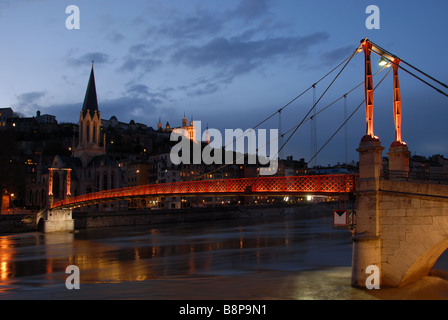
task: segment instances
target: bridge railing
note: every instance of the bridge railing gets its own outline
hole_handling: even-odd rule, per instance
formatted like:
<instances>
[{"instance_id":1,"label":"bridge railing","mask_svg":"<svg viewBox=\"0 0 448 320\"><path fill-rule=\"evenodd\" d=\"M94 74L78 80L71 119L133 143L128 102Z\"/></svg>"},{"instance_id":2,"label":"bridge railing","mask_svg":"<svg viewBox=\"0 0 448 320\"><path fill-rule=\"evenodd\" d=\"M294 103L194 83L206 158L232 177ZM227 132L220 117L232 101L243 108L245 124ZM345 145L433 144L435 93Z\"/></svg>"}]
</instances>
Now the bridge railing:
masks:
<instances>
[{"instance_id":1,"label":"bridge railing","mask_svg":"<svg viewBox=\"0 0 448 320\"><path fill-rule=\"evenodd\" d=\"M321 193L323 194L330 193L347 193L356 191L357 175L353 174L340 174L338 175L316 175L244 178L208 180L190 181L156 184L101 191L84 195L77 196L54 202L51 208L73 206L82 206L91 203L143 197L156 196L209 195L218 194L222 195L267 194Z\"/></svg>"},{"instance_id":2,"label":"bridge railing","mask_svg":"<svg viewBox=\"0 0 448 320\"><path fill-rule=\"evenodd\" d=\"M383 179L390 180L395 180L420 182L424 182L436 184L441 184L448 185L448 174L443 173L439 173L420 171L399 171L393 170L383 169L381 175Z\"/></svg>"}]
</instances>

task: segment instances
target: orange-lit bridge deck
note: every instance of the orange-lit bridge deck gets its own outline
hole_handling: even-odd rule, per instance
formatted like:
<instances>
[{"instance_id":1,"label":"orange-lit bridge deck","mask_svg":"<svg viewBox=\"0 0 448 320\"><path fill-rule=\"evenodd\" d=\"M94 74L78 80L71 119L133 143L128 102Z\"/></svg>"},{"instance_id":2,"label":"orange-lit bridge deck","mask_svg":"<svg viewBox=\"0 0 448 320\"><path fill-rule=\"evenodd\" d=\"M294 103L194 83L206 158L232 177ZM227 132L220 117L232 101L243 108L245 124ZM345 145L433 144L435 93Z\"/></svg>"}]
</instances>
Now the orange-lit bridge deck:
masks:
<instances>
[{"instance_id":1,"label":"orange-lit bridge deck","mask_svg":"<svg viewBox=\"0 0 448 320\"><path fill-rule=\"evenodd\" d=\"M269 177L225 179L215 180L205 180L154 184L102 191L79 196L72 197L59 201L53 203L51 208L72 208L89 205L102 202L133 199L151 197L168 197L211 196L215 195L226 196L248 196L257 195L262 196L303 195L307 194L318 195L339 195L343 193L354 193L356 190L356 182L359 175L351 174L339 174L335 175L317 175L295 176Z\"/></svg>"}]
</instances>

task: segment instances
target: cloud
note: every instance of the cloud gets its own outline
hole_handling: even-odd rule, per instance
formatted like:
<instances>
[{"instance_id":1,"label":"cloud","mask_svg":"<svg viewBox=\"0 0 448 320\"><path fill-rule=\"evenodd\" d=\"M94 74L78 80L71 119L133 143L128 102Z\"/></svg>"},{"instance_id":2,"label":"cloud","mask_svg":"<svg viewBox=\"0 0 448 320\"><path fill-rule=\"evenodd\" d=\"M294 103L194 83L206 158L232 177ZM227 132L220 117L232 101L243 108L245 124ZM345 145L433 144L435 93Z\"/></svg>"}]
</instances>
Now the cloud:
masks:
<instances>
[{"instance_id":1,"label":"cloud","mask_svg":"<svg viewBox=\"0 0 448 320\"><path fill-rule=\"evenodd\" d=\"M140 71L142 74L154 71L156 69L162 65L162 60L153 58L156 54L150 50L150 46L144 43L140 43L130 47L127 55L123 58L123 62L117 71L124 72L129 72Z\"/></svg>"},{"instance_id":2,"label":"cloud","mask_svg":"<svg viewBox=\"0 0 448 320\"><path fill-rule=\"evenodd\" d=\"M305 56L314 45L319 44L328 39L328 34L320 32L302 36L291 34L284 35L284 26L280 25L269 11L270 5L269 0L240 0L234 8L226 10L214 10L198 7L187 13L176 9L165 12L146 20L145 38L129 47L128 52L121 59L121 63L117 70L122 73L131 74L135 82L141 82L146 75L170 66L184 66L191 70L191 80L187 80L184 84L176 86L176 90L182 90L189 96L207 95L219 91L223 86L232 82L234 78L271 65L278 62L283 63L289 59L297 59Z\"/></svg>"},{"instance_id":3,"label":"cloud","mask_svg":"<svg viewBox=\"0 0 448 320\"><path fill-rule=\"evenodd\" d=\"M177 39L182 39L186 38L191 39L195 39L217 34L218 32L222 30L224 20L218 16L201 10L197 10L194 15L183 17L177 17L170 19L168 23L166 20L156 27L152 26L147 29L147 35L157 35Z\"/></svg>"},{"instance_id":4,"label":"cloud","mask_svg":"<svg viewBox=\"0 0 448 320\"><path fill-rule=\"evenodd\" d=\"M37 92L29 92L18 95L17 98L20 104L29 104L34 102L37 100L38 100L46 95L46 92L44 91L41 91Z\"/></svg>"},{"instance_id":5,"label":"cloud","mask_svg":"<svg viewBox=\"0 0 448 320\"><path fill-rule=\"evenodd\" d=\"M157 59L147 58L138 58L130 56L128 56L124 58L124 62L123 63L119 69L119 71L126 72L131 72L141 69L139 70L145 73L153 71L157 68L162 65L162 61Z\"/></svg>"},{"instance_id":6,"label":"cloud","mask_svg":"<svg viewBox=\"0 0 448 320\"><path fill-rule=\"evenodd\" d=\"M219 85L215 83L209 82L207 83L206 83L201 87L194 90L188 93L189 95L194 96L211 94L217 92L219 89Z\"/></svg>"},{"instance_id":7,"label":"cloud","mask_svg":"<svg viewBox=\"0 0 448 320\"><path fill-rule=\"evenodd\" d=\"M153 92L151 90L148 86L141 84L128 84L126 88L126 94L130 97L138 99L144 99L146 100L148 104L154 105L158 105L163 103L164 101L168 100L168 96L163 92L159 91Z\"/></svg>"},{"instance_id":8,"label":"cloud","mask_svg":"<svg viewBox=\"0 0 448 320\"><path fill-rule=\"evenodd\" d=\"M155 120L153 116L158 111L157 104L153 101L139 97L135 97L128 96L119 98L116 99L106 100L101 103L99 107L103 118L109 118L114 115L121 121L126 122L131 120L135 120L140 123L149 123ZM135 119L137 115L138 115L138 119Z\"/></svg>"},{"instance_id":9,"label":"cloud","mask_svg":"<svg viewBox=\"0 0 448 320\"><path fill-rule=\"evenodd\" d=\"M264 0L241 0L234 9L222 11L223 10L205 10L202 8L196 8L192 13L186 14L183 11L173 10L157 16L150 20L145 20L145 24L151 24L146 29L145 35L153 38L159 36L162 41L168 41L172 40L182 42L186 40L200 41L211 37L215 37L225 32L235 28L234 23L243 21L245 25L249 20L254 21L268 14L268 1ZM240 25L237 29L242 28Z\"/></svg>"},{"instance_id":10,"label":"cloud","mask_svg":"<svg viewBox=\"0 0 448 320\"><path fill-rule=\"evenodd\" d=\"M351 46L346 46L335 49L324 53L320 55L320 59L319 60L321 64L326 65L331 65L335 63L339 62L345 58L346 58L352 53L355 48L353 45L349 45Z\"/></svg>"},{"instance_id":11,"label":"cloud","mask_svg":"<svg viewBox=\"0 0 448 320\"><path fill-rule=\"evenodd\" d=\"M213 78L209 78L201 77L194 82L184 85L178 87L179 90L184 91L190 96L198 96L203 95L212 94L218 91L220 88L219 84L215 81L217 79Z\"/></svg>"},{"instance_id":12,"label":"cloud","mask_svg":"<svg viewBox=\"0 0 448 320\"><path fill-rule=\"evenodd\" d=\"M127 91L129 94L137 96L147 96L150 94L148 86L139 84L140 85L133 85L128 88Z\"/></svg>"},{"instance_id":13,"label":"cloud","mask_svg":"<svg viewBox=\"0 0 448 320\"><path fill-rule=\"evenodd\" d=\"M46 96L47 92L43 91L35 91L31 92L27 92L16 96L17 100L17 104L15 105L14 106L15 111L26 114L33 113L38 109L42 108L41 107L38 103L42 98Z\"/></svg>"},{"instance_id":14,"label":"cloud","mask_svg":"<svg viewBox=\"0 0 448 320\"><path fill-rule=\"evenodd\" d=\"M82 66L88 64L90 64L93 60L96 65L109 63L111 59L109 55L105 53L99 52L94 52L90 53L87 53L77 58L69 58L67 62L69 66L76 67Z\"/></svg>"},{"instance_id":15,"label":"cloud","mask_svg":"<svg viewBox=\"0 0 448 320\"><path fill-rule=\"evenodd\" d=\"M265 15L268 11L268 4L266 0L242 0L235 9L230 12L230 16L242 18L246 20L253 20L260 17Z\"/></svg>"},{"instance_id":16,"label":"cloud","mask_svg":"<svg viewBox=\"0 0 448 320\"><path fill-rule=\"evenodd\" d=\"M119 98L99 101L99 111L100 109L102 119L110 119L114 114L118 119L119 121L128 122L133 119L140 123L151 124L155 119L154 114L160 114L161 112L158 107L158 102L154 100L141 97L129 96L125 96ZM57 120L61 122L77 123L79 118L79 113L82 107L82 102L77 103L73 103L52 105L44 107L46 113L58 115Z\"/></svg>"},{"instance_id":17,"label":"cloud","mask_svg":"<svg viewBox=\"0 0 448 320\"><path fill-rule=\"evenodd\" d=\"M127 38L120 33L113 31L106 36L106 40L108 40L116 44L118 44L122 42L122 41L126 39Z\"/></svg>"},{"instance_id":18,"label":"cloud","mask_svg":"<svg viewBox=\"0 0 448 320\"><path fill-rule=\"evenodd\" d=\"M298 59L304 60L315 46L324 42L330 37L327 33L319 32L302 36L260 36L258 31L252 30L244 30L239 34L227 37L218 36L198 45L178 45L172 52L168 62L184 66L202 74L207 74L198 77L193 81L178 87L179 90L185 91L188 96L195 96L212 94L221 90L223 86L230 84L237 77L248 74L256 70L262 70L276 63L286 64L292 62L295 66L299 66ZM327 60L339 54L339 52L328 53Z\"/></svg>"},{"instance_id":19,"label":"cloud","mask_svg":"<svg viewBox=\"0 0 448 320\"><path fill-rule=\"evenodd\" d=\"M265 64L270 64L277 58L288 59L302 57L307 55L312 46L319 44L328 39L328 34L319 32L305 36L277 37L266 38L259 40L244 40L240 38L228 38L218 37L201 46L187 46L179 48L172 56L171 61L181 63L192 68L212 67L229 80L238 75L247 73Z\"/></svg>"}]
</instances>

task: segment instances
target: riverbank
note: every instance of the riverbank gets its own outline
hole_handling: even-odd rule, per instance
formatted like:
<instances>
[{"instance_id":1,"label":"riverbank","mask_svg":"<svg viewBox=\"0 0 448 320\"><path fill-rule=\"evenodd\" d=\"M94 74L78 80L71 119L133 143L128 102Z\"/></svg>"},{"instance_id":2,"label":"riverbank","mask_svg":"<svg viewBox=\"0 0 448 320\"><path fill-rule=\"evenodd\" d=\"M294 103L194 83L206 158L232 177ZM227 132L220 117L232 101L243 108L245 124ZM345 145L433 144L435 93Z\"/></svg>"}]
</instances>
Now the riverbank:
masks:
<instances>
[{"instance_id":1,"label":"riverbank","mask_svg":"<svg viewBox=\"0 0 448 320\"><path fill-rule=\"evenodd\" d=\"M207 221L246 219L274 216L279 216L287 214L299 214L304 217L327 216L331 216L333 209L338 209L338 203L333 202L329 203L303 204L291 206L242 206L228 207L196 208L161 210L147 210L133 211L85 213L87 212L72 213L75 220L75 229L107 227L124 226L134 226L184 222Z\"/></svg>"},{"instance_id":2,"label":"riverbank","mask_svg":"<svg viewBox=\"0 0 448 320\"><path fill-rule=\"evenodd\" d=\"M122 226L138 226L185 222L247 219L290 214L299 214L304 217L331 216L334 209L339 209L339 202L325 202L323 203L308 203L292 205L274 206L246 206L202 208L171 209L163 210L139 210L92 212L73 212L72 216L75 223L75 230L90 228L115 227ZM37 231L36 213L28 213L26 214L20 214L0 215L0 234L28 232Z\"/></svg>"},{"instance_id":3,"label":"riverbank","mask_svg":"<svg viewBox=\"0 0 448 320\"><path fill-rule=\"evenodd\" d=\"M0 215L0 234L17 233L37 231L36 213L29 213L17 213L4 215Z\"/></svg>"}]
</instances>

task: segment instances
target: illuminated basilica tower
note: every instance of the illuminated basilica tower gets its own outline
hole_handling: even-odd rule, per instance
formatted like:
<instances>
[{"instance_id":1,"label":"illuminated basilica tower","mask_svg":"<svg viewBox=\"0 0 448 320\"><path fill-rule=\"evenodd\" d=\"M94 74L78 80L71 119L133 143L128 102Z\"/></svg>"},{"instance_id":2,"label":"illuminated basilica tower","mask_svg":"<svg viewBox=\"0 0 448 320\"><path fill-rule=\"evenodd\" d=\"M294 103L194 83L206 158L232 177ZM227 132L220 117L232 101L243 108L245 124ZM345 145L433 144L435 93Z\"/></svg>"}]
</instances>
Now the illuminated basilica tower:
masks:
<instances>
[{"instance_id":1,"label":"illuminated basilica tower","mask_svg":"<svg viewBox=\"0 0 448 320\"><path fill-rule=\"evenodd\" d=\"M101 115L98 106L93 67L93 64L82 109L80 113L79 124L79 137L77 146L74 145L73 156L80 159L85 167L94 157L106 154L105 145L105 134L101 134Z\"/></svg>"},{"instance_id":2,"label":"illuminated basilica tower","mask_svg":"<svg viewBox=\"0 0 448 320\"><path fill-rule=\"evenodd\" d=\"M188 125L188 121L184 113L184 118L182 119L182 123L181 127L179 127L171 128L168 119L164 129L162 124L160 118L157 127L159 131L165 131L177 133L177 134L186 136L188 138L194 142L198 141L197 140L196 135L196 127L192 118L190 122L190 125Z\"/></svg>"}]
</instances>

